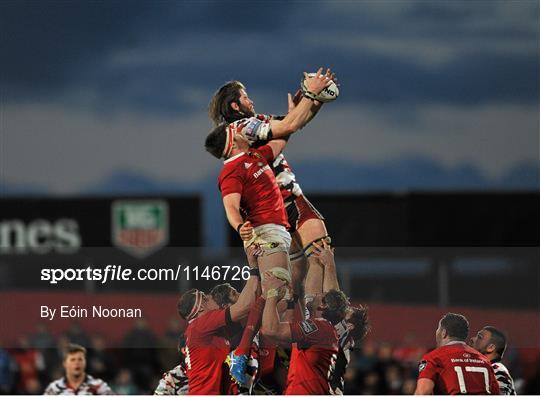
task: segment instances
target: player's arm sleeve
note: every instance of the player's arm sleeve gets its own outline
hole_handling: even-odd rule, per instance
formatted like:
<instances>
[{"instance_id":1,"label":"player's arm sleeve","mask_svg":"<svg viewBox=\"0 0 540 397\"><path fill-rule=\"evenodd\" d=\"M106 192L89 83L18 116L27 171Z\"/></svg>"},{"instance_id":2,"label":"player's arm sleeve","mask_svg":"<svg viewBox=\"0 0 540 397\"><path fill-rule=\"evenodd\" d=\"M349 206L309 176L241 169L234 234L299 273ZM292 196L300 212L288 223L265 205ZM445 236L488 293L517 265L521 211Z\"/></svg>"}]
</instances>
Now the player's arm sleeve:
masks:
<instances>
[{"instance_id":1,"label":"player's arm sleeve","mask_svg":"<svg viewBox=\"0 0 540 397\"><path fill-rule=\"evenodd\" d=\"M490 390L491 394L497 395L504 394L511 394L510 390L502 386L507 386L503 383L500 383L499 379L500 379L495 373L493 368L492 368L490 364L489 368L491 369L489 372L490 386Z\"/></svg>"},{"instance_id":2,"label":"player's arm sleeve","mask_svg":"<svg viewBox=\"0 0 540 397\"><path fill-rule=\"evenodd\" d=\"M237 174L230 174L225 177L220 181L219 188L221 192L222 198L232 193L238 193L242 194L244 182L242 176Z\"/></svg>"},{"instance_id":3,"label":"player's arm sleeve","mask_svg":"<svg viewBox=\"0 0 540 397\"><path fill-rule=\"evenodd\" d=\"M102 381L97 391L97 394L100 395L114 395L115 393L113 391L106 382Z\"/></svg>"},{"instance_id":4,"label":"player's arm sleeve","mask_svg":"<svg viewBox=\"0 0 540 397\"><path fill-rule=\"evenodd\" d=\"M270 125L271 116L260 115L258 116L249 118L242 131L250 143L254 143L260 141L266 141L272 139L271 124Z\"/></svg>"},{"instance_id":5,"label":"player's arm sleeve","mask_svg":"<svg viewBox=\"0 0 540 397\"><path fill-rule=\"evenodd\" d=\"M438 366L434 358L429 356L424 356L421 361L418 369L419 373L418 378L426 378L431 379L435 381L438 374Z\"/></svg>"},{"instance_id":6,"label":"player's arm sleeve","mask_svg":"<svg viewBox=\"0 0 540 397\"><path fill-rule=\"evenodd\" d=\"M262 146L257 149L261 154L267 161L268 163L272 163L275 158L280 154L285 147L287 143L287 141L283 139L275 139L265 144L267 145Z\"/></svg>"},{"instance_id":7,"label":"player's arm sleeve","mask_svg":"<svg viewBox=\"0 0 540 397\"><path fill-rule=\"evenodd\" d=\"M47 387L44 392L44 395L56 395L59 394L55 392L54 383L50 383Z\"/></svg>"}]
</instances>

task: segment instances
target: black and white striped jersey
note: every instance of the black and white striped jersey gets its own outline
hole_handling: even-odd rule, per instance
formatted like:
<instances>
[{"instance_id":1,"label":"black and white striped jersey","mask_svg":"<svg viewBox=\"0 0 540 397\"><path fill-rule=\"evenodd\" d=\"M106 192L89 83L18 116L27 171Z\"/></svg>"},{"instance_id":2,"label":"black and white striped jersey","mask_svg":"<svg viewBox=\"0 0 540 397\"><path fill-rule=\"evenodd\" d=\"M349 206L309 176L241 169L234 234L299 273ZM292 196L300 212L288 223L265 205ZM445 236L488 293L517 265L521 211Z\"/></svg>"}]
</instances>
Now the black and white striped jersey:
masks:
<instances>
[{"instance_id":1,"label":"black and white striped jersey","mask_svg":"<svg viewBox=\"0 0 540 397\"><path fill-rule=\"evenodd\" d=\"M351 352L354 347L354 340L350 336L346 321L344 320L334 326L339 339L339 350L335 365L329 379L330 393L334 395L343 395L345 384L345 374L350 361Z\"/></svg>"},{"instance_id":2,"label":"black and white striped jersey","mask_svg":"<svg viewBox=\"0 0 540 397\"><path fill-rule=\"evenodd\" d=\"M505 365L498 361L496 361L491 363L493 369L495 373L496 379L499 385L500 391L502 395L516 395L515 387L514 386L514 382L508 370Z\"/></svg>"},{"instance_id":3,"label":"black and white striped jersey","mask_svg":"<svg viewBox=\"0 0 540 397\"><path fill-rule=\"evenodd\" d=\"M92 377L91 375L86 375L85 379L77 389L72 388L68 383L66 378L63 377L50 383L43 394L47 395L109 395L114 394L110 387L101 379Z\"/></svg>"},{"instance_id":4,"label":"black and white striped jersey","mask_svg":"<svg viewBox=\"0 0 540 397\"><path fill-rule=\"evenodd\" d=\"M181 364L166 372L165 372L162 377L157 387L154 392L154 395L188 395L188 379L186 375L185 371Z\"/></svg>"}]
</instances>

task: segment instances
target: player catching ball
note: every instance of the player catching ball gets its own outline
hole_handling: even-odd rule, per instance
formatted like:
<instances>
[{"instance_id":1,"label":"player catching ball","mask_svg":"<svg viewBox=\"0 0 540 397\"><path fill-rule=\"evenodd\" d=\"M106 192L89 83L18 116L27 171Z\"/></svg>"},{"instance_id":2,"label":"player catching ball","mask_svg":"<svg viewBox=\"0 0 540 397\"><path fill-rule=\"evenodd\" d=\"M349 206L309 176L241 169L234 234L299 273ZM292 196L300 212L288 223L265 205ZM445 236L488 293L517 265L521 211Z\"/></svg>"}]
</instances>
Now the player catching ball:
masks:
<instances>
[{"instance_id":1,"label":"player catching ball","mask_svg":"<svg viewBox=\"0 0 540 397\"><path fill-rule=\"evenodd\" d=\"M303 304L304 293L311 298L321 287L323 272L322 268L310 257L313 249L312 242L322 240L331 241L326 229L323 216L315 208L304 195L289 164L281 152L269 164L275 176L282 195L292 238L290 253L291 268L294 292L301 298L300 302ZM237 131L243 131L251 147L256 148L266 145L271 140L285 137L281 130L275 127L284 116L276 116L256 114L253 102L249 97L243 84L238 81L230 81L221 87L214 95L209 106L209 115L216 126L227 122ZM308 123L318 112L321 108L323 103L336 99L339 91L335 82L335 76L328 68L325 74L332 81L331 85L316 96L306 84L313 74L305 75L305 79L302 83L302 90L297 92L294 98L289 94L288 99L288 111L290 114L304 97L312 99L308 117L304 124ZM322 69L315 74L320 76Z\"/></svg>"},{"instance_id":2,"label":"player catching ball","mask_svg":"<svg viewBox=\"0 0 540 397\"><path fill-rule=\"evenodd\" d=\"M295 107L281 120L271 120L266 124L267 128L266 132L275 138L257 149L251 148L248 138L250 127L235 122L219 124L208 136L205 143L206 150L216 157L224 159L224 166L218 178L218 184L222 197L227 218L231 226L238 232L246 247L253 245L260 247L264 253L257 259L262 274L270 270L287 280L291 279L288 253L291 245L291 238L288 231L289 225L281 192L270 164L272 164L287 144L287 137L304 126L312 117L313 96L319 94L332 83L329 73L323 74L321 68L314 76L305 75L306 94L296 106L292 105L292 97L289 95L289 105ZM229 360L232 375L241 384L245 383L244 373L248 358L246 354L237 357L233 352ZM256 331L252 330L250 337L254 337ZM248 100L245 105L254 105Z\"/></svg>"},{"instance_id":3,"label":"player catching ball","mask_svg":"<svg viewBox=\"0 0 540 397\"><path fill-rule=\"evenodd\" d=\"M237 123L222 123L209 134L205 144L206 150L216 157L224 159L224 166L219 176L218 181L227 218L230 224L239 234L246 246L253 244L260 246L264 253L259 259L259 266L263 272L275 267L280 267L289 272L288 255L291 239L287 230L289 226L281 193L274 174L270 165L286 146L288 136L303 127L310 119L313 100L305 96L283 120L270 120L267 125L267 131L275 138L257 149L251 148L248 138L249 128L243 128ZM318 94L331 84L330 76L322 73L322 67L315 76L306 77L306 86L311 94Z\"/></svg>"}]
</instances>

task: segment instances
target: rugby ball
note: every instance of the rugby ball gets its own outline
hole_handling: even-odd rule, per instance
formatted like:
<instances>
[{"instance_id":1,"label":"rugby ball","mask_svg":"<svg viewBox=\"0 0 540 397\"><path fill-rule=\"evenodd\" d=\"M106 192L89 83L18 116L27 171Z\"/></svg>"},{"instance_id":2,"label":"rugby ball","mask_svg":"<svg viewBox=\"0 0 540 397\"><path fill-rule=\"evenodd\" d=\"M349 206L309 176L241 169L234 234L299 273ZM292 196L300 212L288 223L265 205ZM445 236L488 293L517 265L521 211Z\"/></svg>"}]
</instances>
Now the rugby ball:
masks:
<instances>
[{"instance_id":1,"label":"rugby ball","mask_svg":"<svg viewBox=\"0 0 540 397\"><path fill-rule=\"evenodd\" d=\"M316 94L315 99L323 103L332 101L336 100L339 95L339 89L337 85L334 81L331 81L331 84L322 91L317 95ZM302 79L301 84L301 88L303 92L307 91L306 79ZM308 73L308 76L311 77L316 76L316 73Z\"/></svg>"}]
</instances>

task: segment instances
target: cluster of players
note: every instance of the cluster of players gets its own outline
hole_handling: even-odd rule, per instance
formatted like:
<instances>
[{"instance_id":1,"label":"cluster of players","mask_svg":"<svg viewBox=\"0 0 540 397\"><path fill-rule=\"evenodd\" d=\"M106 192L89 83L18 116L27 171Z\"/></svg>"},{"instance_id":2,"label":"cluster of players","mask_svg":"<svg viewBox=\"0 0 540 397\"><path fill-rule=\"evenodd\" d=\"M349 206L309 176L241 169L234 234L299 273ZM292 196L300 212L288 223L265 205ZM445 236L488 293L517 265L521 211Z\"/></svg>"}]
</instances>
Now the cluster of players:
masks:
<instances>
[{"instance_id":1,"label":"cluster of players","mask_svg":"<svg viewBox=\"0 0 540 397\"><path fill-rule=\"evenodd\" d=\"M321 68L313 75L305 75L305 87L294 95L288 94L288 112L285 117L257 114L243 84L237 81L228 82L217 91L210 103L209 114L216 127L205 141L206 151L225 161L218 182L228 221L243 241L251 275L240 292L228 284L216 285L209 294L193 289L182 294L177 307L179 315L188 321L180 365L165 373L155 393L163 395L285 394L310 395L343 394L345 374L353 347L366 336L369 329L367 307L352 305L339 287L333 250L322 216L304 195L283 153L291 135L304 127L324 105L314 98L336 78L332 72ZM420 364L416 394L485 394L514 393L511 377L500 362L506 343L499 330L486 327L473 339L476 349L493 355L492 361L465 343L468 333L468 322L463 316L450 313L441 318L436 334L438 348L425 356Z\"/></svg>"}]
</instances>

